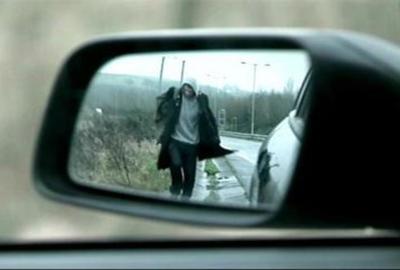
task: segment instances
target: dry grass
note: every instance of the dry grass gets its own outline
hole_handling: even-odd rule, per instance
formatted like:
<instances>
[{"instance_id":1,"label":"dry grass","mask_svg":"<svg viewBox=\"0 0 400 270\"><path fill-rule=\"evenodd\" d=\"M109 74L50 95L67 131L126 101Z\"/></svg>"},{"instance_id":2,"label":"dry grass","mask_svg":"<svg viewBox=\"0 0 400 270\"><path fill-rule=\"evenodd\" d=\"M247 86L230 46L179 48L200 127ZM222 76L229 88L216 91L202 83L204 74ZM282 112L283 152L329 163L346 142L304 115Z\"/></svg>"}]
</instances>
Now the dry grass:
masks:
<instances>
[{"instance_id":1,"label":"dry grass","mask_svg":"<svg viewBox=\"0 0 400 270\"><path fill-rule=\"evenodd\" d=\"M70 172L72 177L79 182L86 182L113 185L126 188L127 190L150 191L161 192L167 189L170 184L170 177L168 171L159 171L156 166L157 159L159 150L159 146L153 141L146 140L139 143L133 139L125 141L121 149L115 149L113 146L105 147L100 151L93 150L89 166L83 166L81 155L82 155L81 148L74 148L70 162Z\"/></svg>"}]
</instances>

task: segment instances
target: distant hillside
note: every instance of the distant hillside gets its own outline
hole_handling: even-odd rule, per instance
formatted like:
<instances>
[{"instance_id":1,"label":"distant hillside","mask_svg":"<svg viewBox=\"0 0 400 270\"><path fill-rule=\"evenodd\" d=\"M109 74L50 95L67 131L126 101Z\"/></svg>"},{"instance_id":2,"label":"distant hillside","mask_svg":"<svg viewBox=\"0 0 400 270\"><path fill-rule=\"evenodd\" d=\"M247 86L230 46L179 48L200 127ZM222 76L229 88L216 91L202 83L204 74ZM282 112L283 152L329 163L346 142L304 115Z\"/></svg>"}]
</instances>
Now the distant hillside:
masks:
<instances>
[{"instance_id":1,"label":"distant hillside","mask_svg":"<svg viewBox=\"0 0 400 270\"><path fill-rule=\"evenodd\" d=\"M150 77L127 75L100 73L95 76L90 85L88 93L85 101L85 105L91 108L100 108L103 110L111 110L114 112L124 112L133 110L154 111L156 104L156 98L160 93L158 78ZM163 85L178 85L178 82L170 81L163 81Z\"/></svg>"}]
</instances>

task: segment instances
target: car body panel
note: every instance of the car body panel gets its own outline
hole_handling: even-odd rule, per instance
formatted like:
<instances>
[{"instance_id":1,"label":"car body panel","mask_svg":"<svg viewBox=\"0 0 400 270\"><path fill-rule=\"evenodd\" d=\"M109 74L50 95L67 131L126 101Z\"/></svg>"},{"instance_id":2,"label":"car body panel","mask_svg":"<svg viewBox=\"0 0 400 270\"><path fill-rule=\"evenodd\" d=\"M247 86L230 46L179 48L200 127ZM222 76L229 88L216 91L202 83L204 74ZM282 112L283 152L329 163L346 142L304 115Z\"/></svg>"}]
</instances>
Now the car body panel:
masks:
<instances>
[{"instance_id":1,"label":"car body panel","mask_svg":"<svg viewBox=\"0 0 400 270\"><path fill-rule=\"evenodd\" d=\"M251 181L252 183L252 202L256 205L259 203L277 205L281 202L288 187L294 170L300 145L299 139L295 135L289 123L289 117L286 117L271 133L266 143L263 143L260 149L258 161Z\"/></svg>"}]
</instances>

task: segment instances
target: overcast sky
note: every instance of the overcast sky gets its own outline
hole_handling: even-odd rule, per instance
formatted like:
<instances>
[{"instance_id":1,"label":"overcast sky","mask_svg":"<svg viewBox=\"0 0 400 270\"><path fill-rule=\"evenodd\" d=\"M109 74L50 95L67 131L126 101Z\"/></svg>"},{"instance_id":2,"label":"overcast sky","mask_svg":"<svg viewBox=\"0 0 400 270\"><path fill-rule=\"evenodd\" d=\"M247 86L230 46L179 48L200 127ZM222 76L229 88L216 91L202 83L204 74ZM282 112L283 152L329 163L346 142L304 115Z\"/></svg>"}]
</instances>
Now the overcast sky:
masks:
<instances>
[{"instance_id":1,"label":"overcast sky","mask_svg":"<svg viewBox=\"0 0 400 270\"><path fill-rule=\"evenodd\" d=\"M279 91L284 87L289 79L293 79L295 87L299 87L310 66L308 54L301 50L237 50L233 51L180 52L171 53L133 54L116 58L109 62L101 68L100 72L107 73L122 74L144 76L154 76L159 79L161 68L162 57L164 60L163 78L179 80L181 75L182 65L183 59L185 62L185 67L184 71L185 77L195 77L198 81L199 87L207 85L222 86L225 84L235 85L244 90L252 90L253 80L254 64L256 64L256 90L267 90L274 89Z\"/></svg>"}]
</instances>

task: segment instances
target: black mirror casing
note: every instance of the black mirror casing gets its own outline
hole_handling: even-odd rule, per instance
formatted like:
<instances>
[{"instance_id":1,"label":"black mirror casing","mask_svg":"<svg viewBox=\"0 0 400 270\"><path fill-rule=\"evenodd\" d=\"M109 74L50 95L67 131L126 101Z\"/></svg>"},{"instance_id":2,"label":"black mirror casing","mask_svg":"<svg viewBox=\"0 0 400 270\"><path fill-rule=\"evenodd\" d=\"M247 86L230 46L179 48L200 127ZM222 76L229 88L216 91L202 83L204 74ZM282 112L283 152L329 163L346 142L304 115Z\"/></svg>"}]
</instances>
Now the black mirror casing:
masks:
<instances>
[{"instance_id":1,"label":"black mirror casing","mask_svg":"<svg viewBox=\"0 0 400 270\"><path fill-rule=\"evenodd\" d=\"M239 32L235 31L195 32L190 31L104 38L84 45L70 56L62 68L56 81L44 119L37 146L34 167L34 182L38 190L47 197L63 202L133 215L204 224L237 226L263 224L273 227L352 227L369 226L383 228L398 228L400 221L396 211L399 200L396 193L397 181L400 177L396 158L386 156L386 150L396 153L400 152L399 132L395 124L400 113L399 68L397 62L400 57L399 50L386 42L356 34L340 32L292 31L261 31ZM193 204L118 193L82 186L71 180L67 170L69 151L75 122L90 79L100 66L110 59L126 53L139 53L163 51L254 49L305 49L309 54L314 74L309 114L306 123L297 165L286 196L279 208L270 210L235 208ZM380 54L373 54L380 47Z\"/></svg>"}]
</instances>

